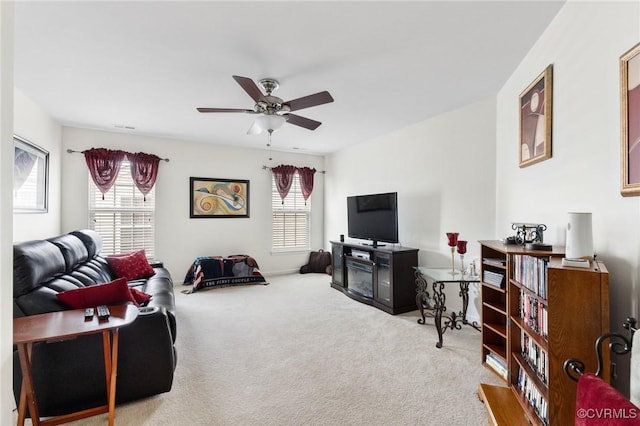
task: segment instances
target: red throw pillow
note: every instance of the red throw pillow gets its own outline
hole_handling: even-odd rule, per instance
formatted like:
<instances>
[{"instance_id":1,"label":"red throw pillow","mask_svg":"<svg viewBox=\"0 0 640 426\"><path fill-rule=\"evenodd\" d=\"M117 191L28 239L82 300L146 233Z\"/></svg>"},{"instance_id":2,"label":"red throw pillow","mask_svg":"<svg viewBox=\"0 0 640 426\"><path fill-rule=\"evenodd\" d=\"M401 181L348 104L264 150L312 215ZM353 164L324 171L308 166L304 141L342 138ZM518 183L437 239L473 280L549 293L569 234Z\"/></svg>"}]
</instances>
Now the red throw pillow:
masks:
<instances>
[{"instance_id":1,"label":"red throw pillow","mask_svg":"<svg viewBox=\"0 0 640 426\"><path fill-rule=\"evenodd\" d=\"M101 305L110 305L130 302L138 306L137 300L133 297L125 278L120 278L108 283L99 284L66 291L57 294L57 298L72 309L79 309Z\"/></svg>"},{"instance_id":2,"label":"red throw pillow","mask_svg":"<svg viewBox=\"0 0 640 426\"><path fill-rule=\"evenodd\" d=\"M152 296L146 293L132 287L130 289L131 294L140 306L144 306L149 302L152 297Z\"/></svg>"},{"instance_id":3,"label":"red throw pillow","mask_svg":"<svg viewBox=\"0 0 640 426\"><path fill-rule=\"evenodd\" d=\"M155 274L155 272L148 262L144 249L135 252L107 257L107 261L114 274L118 277L122 277L128 280L133 280L151 277Z\"/></svg>"}]
</instances>

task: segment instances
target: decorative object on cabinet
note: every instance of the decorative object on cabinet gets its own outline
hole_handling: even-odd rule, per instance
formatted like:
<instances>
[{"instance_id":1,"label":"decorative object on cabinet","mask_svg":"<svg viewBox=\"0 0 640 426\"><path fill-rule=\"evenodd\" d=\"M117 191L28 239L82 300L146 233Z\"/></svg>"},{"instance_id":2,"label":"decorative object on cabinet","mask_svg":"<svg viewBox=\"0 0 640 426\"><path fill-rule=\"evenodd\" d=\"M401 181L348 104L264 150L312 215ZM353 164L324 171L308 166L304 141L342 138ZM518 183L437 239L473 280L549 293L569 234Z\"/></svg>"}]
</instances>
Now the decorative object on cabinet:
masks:
<instances>
[{"instance_id":1,"label":"decorative object on cabinet","mask_svg":"<svg viewBox=\"0 0 640 426\"><path fill-rule=\"evenodd\" d=\"M573 424L575 412L576 385L563 372L564 359L574 356L583 359L588 369L595 368L597 361L593 349L594 340L609 329L609 302L608 273L603 263L596 261L587 269L562 267L563 247L555 247L550 251L532 250L495 241L481 241L482 271L505 274L506 285L504 289L485 282L481 282L482 318L482 362L491 371L506 381L507 387L480 384L479 396L485 403L491 419L504 418L504 412L515 413L535 425L560 425ZM603 376L608 380L608 369ZM604 361L608 367L608 357ZM501 363L503 368L495 367Z\"/></svg>"},{"instance_id":2,"label":"decorative object on cabinet","mask_svg":"<svg viewBox=\"0 0 640 426\"><path fill-rule=\"evenodd\" d=\"M592 228L592 213L582 213L570 212L567 226L566 239L566 255L563 261L563 265L567 266L587 268L590 266L590 262L595 258L594 254Z\"/></svg>"},{"instance_id":3,"label":"decorative object on cabinet","mask_svg":"<svg viewBox=\"0 0 640 426\"><path fill-rule=\"evenodd\" d=\"M340 242L331 240L333 269L331 287L341 291L348 296L353 299L375 307L393 315L416 310L416 288L414 278L413 268L418 265L418 249L389 245L382 247L376 247Z\"/></svg>"},{"instance_id":4,"label":"decorative object on cabinet","mask_svg":"<svg viewBox=\"0 0 640 426\"><path fill-rule=\"evenodd\" d=\"M621 115L621 195L626 196L635 196L640 195L640 72L640 42L620 57L620 81Z\"/></svg>"},{"instance_id":5,"label":"decorative object on cabinet","mask_svg":"<svg viewBox=\"0 0 640 426\"><path fill-rule=\"evenodd\" d=\"M48 173L49 153L43 149L17 136L14 136L13 191L13 210L17 213L46 213L48 210Z\"/></svg>"},{"instance_id":6,"label":"decorative object on cabinet","mask_svg":"<svg viewBox=\"0 0 640 426\"><path fill-rule=\"evenodd\" d=\"M544 241L543 235L547 228L546 224L526 223L520 223L514 222L512 225L512 229L516 231L516 235L513 237L515 243L524 246L528 244L537 244L542 245ZM508 243L510 241L504 241Z\"/></svg>"},{"instance_id":7,"label":"decorative object on cabinet","mask_svg":"<svg viewBox=\"0 0 640 426\"><path fill-rule=\"evenodd\" d=\"M552 65L550 65L520 94L519 101L520 112L519 117L519 167L523 168L544 160L551 158L552 114Z\"/></svg>"},{"instance_id":8,"label":"decorative object on cabinet","mask_svg":"<svg viewBox=\"0 0 640 426\"><path fill-rule=\"evenodd\" d=\"M190 218L249 218L249 180L192 177L190 179Z\"/></svg>"}]
</instances>

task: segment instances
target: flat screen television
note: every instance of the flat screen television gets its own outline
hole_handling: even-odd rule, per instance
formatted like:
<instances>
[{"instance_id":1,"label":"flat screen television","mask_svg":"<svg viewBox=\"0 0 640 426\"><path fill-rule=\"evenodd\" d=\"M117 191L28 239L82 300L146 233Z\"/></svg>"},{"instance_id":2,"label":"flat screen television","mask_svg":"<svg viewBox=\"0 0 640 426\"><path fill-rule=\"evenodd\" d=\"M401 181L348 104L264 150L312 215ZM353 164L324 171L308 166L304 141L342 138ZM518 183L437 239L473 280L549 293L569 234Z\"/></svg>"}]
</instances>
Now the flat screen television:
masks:
<instances>
[{"instance_id":1,"label":"flat screen television","mask_svg":"<svg viewBox=\"0 0 640 426\"><path fill-rule=\"evenodd\" d=\"M347 197L348 231L348 236L351 238L361 239L373 241L373 246L379 246L378 242L398 243L398 223L397 192L386 193L354 196Z\"/></svg>"}]
</instances>

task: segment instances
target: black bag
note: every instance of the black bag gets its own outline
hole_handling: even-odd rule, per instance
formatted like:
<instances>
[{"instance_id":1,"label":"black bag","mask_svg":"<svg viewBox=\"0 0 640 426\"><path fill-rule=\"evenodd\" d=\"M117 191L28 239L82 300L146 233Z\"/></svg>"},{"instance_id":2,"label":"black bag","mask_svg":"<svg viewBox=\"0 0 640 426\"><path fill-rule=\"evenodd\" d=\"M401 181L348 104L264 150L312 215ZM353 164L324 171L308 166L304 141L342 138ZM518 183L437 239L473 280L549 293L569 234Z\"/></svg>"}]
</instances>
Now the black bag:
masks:
<instances>
[{"instance_id":1,"label":"black bag","mask_svg":"<svg viewBox=\"0 0 640 426\"><path fill-rule=\"evenodd\" d=\"M300 269L300 274L313 273L326 273L330 275L332 272L331 257L331 253L321 249L318 251L314 251L310 253L309 260L309 264L303 265Z\"/></svg>"}]
</instances>

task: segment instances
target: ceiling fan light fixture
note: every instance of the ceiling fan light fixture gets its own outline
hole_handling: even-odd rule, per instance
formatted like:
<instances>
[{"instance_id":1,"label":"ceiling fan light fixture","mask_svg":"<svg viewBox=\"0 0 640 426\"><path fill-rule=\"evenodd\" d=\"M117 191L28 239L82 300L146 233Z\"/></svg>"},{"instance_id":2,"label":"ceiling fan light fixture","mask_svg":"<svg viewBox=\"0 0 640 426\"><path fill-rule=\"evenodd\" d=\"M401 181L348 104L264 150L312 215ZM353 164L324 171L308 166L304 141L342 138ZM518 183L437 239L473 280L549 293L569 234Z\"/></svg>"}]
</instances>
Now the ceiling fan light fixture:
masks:
<instances>
[{"instance_id":1,"label":"ceiling fan light fixture","mask_svg":"<svg viewBox=\"0 0 640 426\"><path fill-rule=\"evenodd\" d=\"M274 114L266 114L264 115L258 116L252 126L258 134L267 131L274 131L279 129L286 122L286 118L280 115Z\"/></svg>"}]
</instances>

